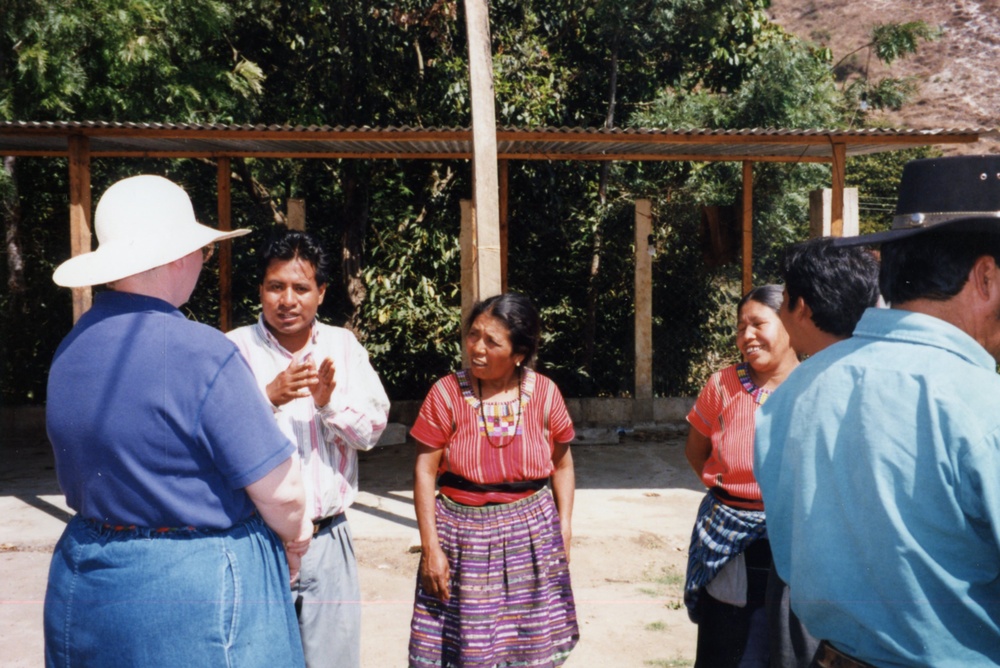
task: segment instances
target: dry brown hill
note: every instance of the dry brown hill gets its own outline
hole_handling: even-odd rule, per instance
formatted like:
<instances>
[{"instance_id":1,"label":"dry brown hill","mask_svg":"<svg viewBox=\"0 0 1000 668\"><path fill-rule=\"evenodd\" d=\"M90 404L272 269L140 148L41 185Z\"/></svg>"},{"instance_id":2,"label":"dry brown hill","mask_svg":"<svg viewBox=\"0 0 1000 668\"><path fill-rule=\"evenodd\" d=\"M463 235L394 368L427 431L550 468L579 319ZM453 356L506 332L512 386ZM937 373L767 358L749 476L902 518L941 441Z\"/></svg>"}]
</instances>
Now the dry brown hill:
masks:
<instances>
[{"instance_id":1,"label":"dry brown hill","mask_svg":"<svg viewBox=\"0 0 1000 668\"><path fill-rule=\"evenodd\" d=\"M921 44L916 55L896 62L888 69L874 63L869 76L916 77L920 87L916 98L900 111L884 114L893 126L915 128L1000 128L1000 0L772 0L771 12L772 20L799 37L829 46L833 51L835 61L866 43L871 29L875 24L921 20L944 29L939 41ZM976 145L947 151L951 153L1000 153L1000 136L994 134ZM868 58L866 50L858 53L854 62L863 68Z\"/></svg>"}]
</instances>

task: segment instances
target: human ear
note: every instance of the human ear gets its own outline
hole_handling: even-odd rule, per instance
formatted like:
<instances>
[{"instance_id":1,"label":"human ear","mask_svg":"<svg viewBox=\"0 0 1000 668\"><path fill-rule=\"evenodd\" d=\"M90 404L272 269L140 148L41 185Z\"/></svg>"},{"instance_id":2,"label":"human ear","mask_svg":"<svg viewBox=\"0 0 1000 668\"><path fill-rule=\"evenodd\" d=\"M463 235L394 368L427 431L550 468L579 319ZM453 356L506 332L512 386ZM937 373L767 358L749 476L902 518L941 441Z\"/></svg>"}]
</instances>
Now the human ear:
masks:
<instances>
[{"instance_id":1,"label":"human ear","mask_svg":"<svg viewBox=\"0 0 1000 668\"><path fill-rule=\"evenodd\" d=\"M813 313L811 307L805 302L803 297L801 296L797 298L793 312L794 316L799 320L808 322L812 321L812 315Z\"/></svg>"},{"instance_id":2,"label":"human ear","mask_svg":"<svg viewBox=\"0 0 1000 668\"><path fill-rule=\"evenodd\" d=\"M990 300L994 293L1000 292L1000 271L994 258L990 256L982 256L975 261L970 273L969 280L975 290L977 295L986 300Z\"/></svg>"}]
</instances>

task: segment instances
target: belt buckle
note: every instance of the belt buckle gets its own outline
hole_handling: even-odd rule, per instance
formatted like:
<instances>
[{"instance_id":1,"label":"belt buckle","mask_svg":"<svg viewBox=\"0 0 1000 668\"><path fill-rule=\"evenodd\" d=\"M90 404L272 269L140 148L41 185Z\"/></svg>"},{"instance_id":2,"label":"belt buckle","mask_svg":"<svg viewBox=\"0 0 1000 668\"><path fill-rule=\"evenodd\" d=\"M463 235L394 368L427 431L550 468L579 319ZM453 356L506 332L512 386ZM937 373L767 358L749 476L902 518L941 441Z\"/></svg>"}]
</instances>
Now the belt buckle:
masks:
<instances>
[{"instance_id":1,"label":"belt buckle","mask_svg":"<svg viewBox=\"0 0 1000 668\"><path fill-rule=\"evenodd\" d=\"M323 530L330 526L337 515L332 515L325 517L313 521L313 536L315 536Z\"/></svg>"}]
</instances>

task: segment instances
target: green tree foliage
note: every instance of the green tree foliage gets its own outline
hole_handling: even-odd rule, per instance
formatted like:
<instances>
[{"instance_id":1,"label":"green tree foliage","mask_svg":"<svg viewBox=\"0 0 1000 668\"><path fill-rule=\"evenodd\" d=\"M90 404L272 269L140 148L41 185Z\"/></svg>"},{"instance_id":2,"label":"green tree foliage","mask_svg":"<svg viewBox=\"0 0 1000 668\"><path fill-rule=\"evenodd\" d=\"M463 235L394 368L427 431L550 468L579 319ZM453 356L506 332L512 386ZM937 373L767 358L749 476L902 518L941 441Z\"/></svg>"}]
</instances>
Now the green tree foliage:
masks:
<instances>
[{"instance_id":1,"label":"green tree foliage","mask_svg":"<svg viewBox=\"0 0 1000 668\"><path fill-rule=\"evenodd\" d=\"M259 67L234 48L232 29L252 6L245 2L241 12L233 3L211 0L7 0L0 17L0 116L34 120L99 120L231 122L246 117L263 88L263 76Z\"/></svg>"},{"instance_id":2,"label":"green tree foliage","mask_svg":"<svg viewBox=\"0 0 1000 668\"><path fill-rule=\"evenodd\" d=\"M354 126L468 126L470 122L465 25L461 0L293 0L0 0L0 117L12 119L213 122ZM830 46L805 44L766 20L767 0L494 0L490 5L498 124L519 126L774 127L842 127L866 121L874 107L901 104L908 92L905 81L853 83L859 77L834 64ZM702 205L730 205L740 200L740 165L671 163L616 164L529 161L510 164L509 287L532 296L546 323L538 364L569 396L628 395L633 382L633 201L641 197L653 200L657 254L654 270L656 393L670 395L696 392L706 374L732 359L733 306L739 295L738 266L706 264L700 231ZM233 225L252 228L254 235L234 242L234 297L237 325L257 318L257 248L283 219L289 198L305 199L308 227L320 236L336 265L321 316L353 327L362 337L393 398L420 398L433 379L460 364L459 200L471 194L471 175L466 161L266 160L233 160ZM12 290L0 294L4 402L43 401L45 373L55 345L70 326L69 292L51 285L51 270L68 255L65 160L17 159L0 173L5 229L22 256L7 255L7 275L18 273L31 298ZM774 279L780 248L806 236L808 191L829 183L829 170L821 165L756 165L754 225L755 272L760 282ZM164 174L187 187L204 222L215 223L215 165L205 161L99 160L93 162L92 184L95 197L118 178L144 170ZM871 56L889 61L910 54L928 34L918 25L873 30ZM217 267L209 265L188 311L191 317L217 323ZM873 191L895 181L898 169L875 157L847 175Z\"/></svg>"},{"instance_id":3,"label":"green tree foliage","mask_svg":"<svg viewBox=\"0 0 1000 668\"><path fill-rule=\"evenodd\" d=\"M940 37L941 31L921 21L899 23L877 24L869 31L869 39L866 43L841 57L833 67L834 73L843 86L843 93L850 106L858 110L851 119L851 125L859 125L869 118L871 111L882 109L898 110L917 90L916 78L900 78L888 76L877 79L870 78L869 74L872 58L888 66L897 60L916 53L920 42L933 41ZM857 55L867 53L864 65L857 64Z\"/></svg>"}]
</instances>

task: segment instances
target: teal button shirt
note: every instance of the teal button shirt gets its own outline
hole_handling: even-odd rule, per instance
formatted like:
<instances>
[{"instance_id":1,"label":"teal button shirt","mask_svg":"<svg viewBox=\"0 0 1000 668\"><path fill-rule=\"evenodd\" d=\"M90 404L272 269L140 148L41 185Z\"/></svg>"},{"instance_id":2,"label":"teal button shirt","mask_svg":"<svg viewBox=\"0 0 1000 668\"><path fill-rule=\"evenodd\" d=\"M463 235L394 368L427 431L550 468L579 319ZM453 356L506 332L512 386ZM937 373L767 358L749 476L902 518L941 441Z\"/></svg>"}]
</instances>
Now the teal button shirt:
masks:
<instances>
[{"instance_id":1,"label":"teal button shirt","mask_svg":"<svg viewBox=\"0 0 1000 668\"><path fill-rule=\"evenodd\" d=\"M762 490L772 550L778 572L790 586L792 607L811 633L852 656L878 666L979 666L1000 664L1000 381L994 359L969 335L938 318L900 310L868 308L851 338L825 349L800 365L757 412L754 470Z\"/></svg>"}]
</instances>

